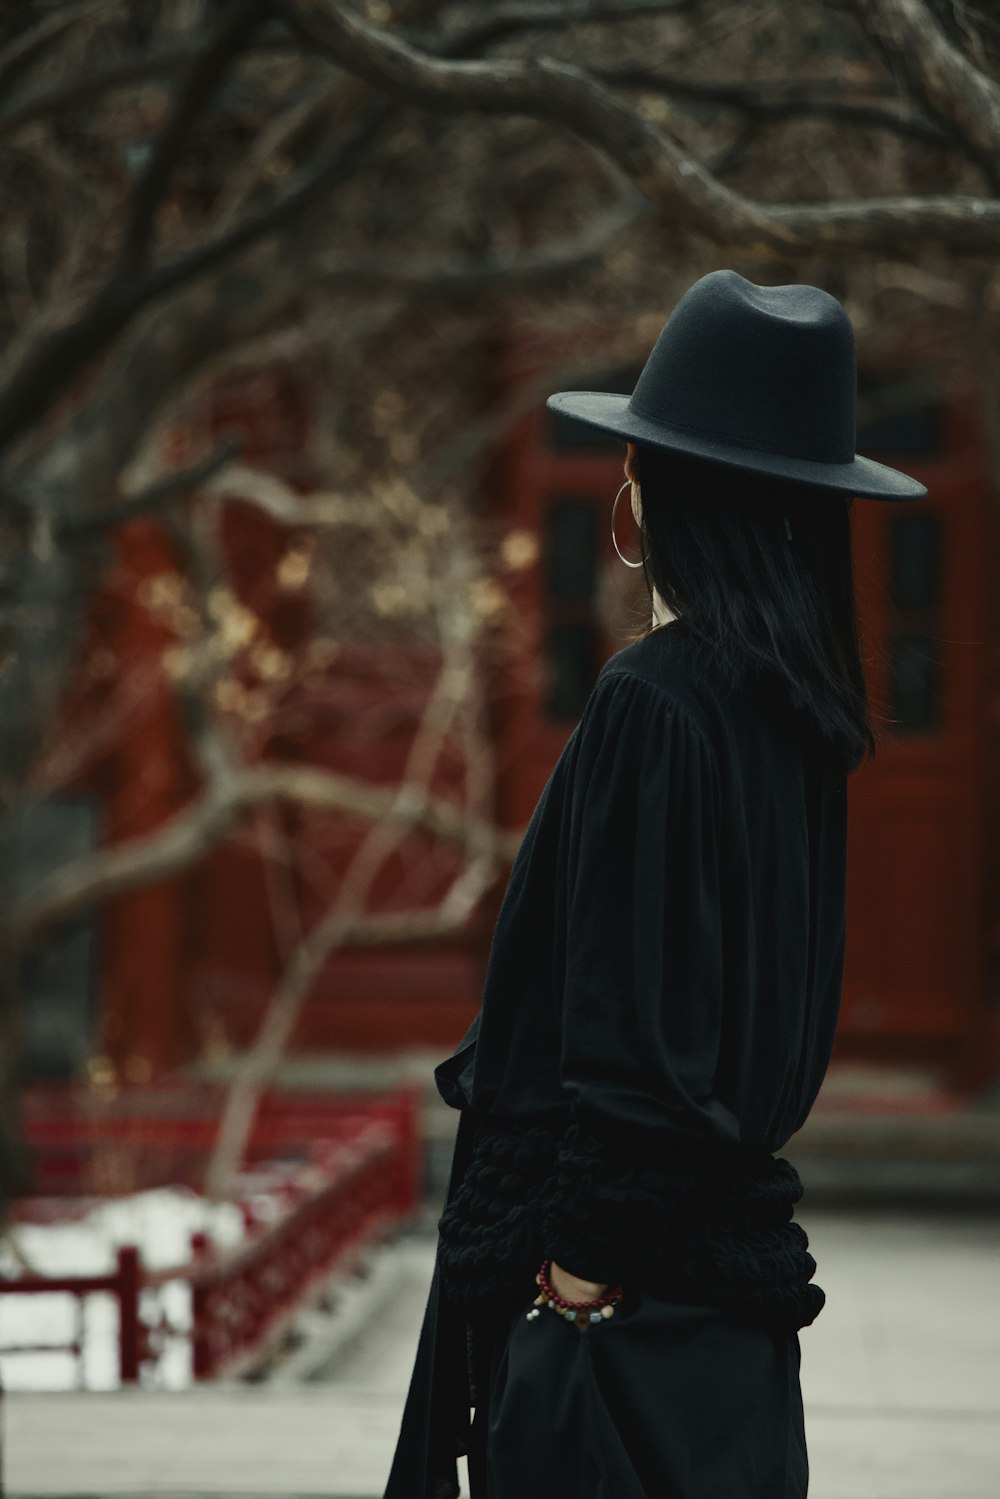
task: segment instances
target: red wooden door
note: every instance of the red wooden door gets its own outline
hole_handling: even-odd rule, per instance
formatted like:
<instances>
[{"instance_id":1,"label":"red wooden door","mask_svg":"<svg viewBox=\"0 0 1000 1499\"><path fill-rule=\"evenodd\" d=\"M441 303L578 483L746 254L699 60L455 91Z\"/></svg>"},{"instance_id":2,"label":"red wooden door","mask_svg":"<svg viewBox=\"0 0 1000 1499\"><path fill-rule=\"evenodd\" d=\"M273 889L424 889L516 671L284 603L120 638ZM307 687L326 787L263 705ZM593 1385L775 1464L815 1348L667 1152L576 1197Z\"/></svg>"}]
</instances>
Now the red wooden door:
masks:
<instances>
[{"instance_id":1,"label":"red wooden door","mask_svg":"<svg viewBox=\"0 0 1000 1499\"><path fill-rule=\"evenodd\" d=\"M913 473L928 485L929 497L912 503L855 501L854 542L866 670L879 741L877 755L850 782L848 944L839 1040L842 1052L857 1050L944 1062L955 1080L972 1081L984 1023L984 931L985 681L990 625L986 607L989 516L976 436L961 406L929 403L859 433L859 450Z\"/></svg>"}]
</instances>

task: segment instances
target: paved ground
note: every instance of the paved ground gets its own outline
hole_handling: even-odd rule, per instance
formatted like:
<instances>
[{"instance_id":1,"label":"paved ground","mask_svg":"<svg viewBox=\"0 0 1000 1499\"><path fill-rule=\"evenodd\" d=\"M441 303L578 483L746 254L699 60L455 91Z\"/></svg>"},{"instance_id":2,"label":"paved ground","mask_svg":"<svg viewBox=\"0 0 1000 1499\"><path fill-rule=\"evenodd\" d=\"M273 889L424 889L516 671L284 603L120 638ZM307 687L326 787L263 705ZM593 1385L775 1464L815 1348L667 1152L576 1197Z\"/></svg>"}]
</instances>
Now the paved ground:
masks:
<instances>
[{"instance_id":1,"label":"paved ground","mask_svg":"<svg viewBox=\"0 0 1000 1499\"><path fill-rule=\"evenodd\" d=\"M798 1214L810 1235L829 1303L812 1327L802 1331L803 1377L812 1478L809 1499L997 1499L1000 1485L1000 1224L997 1218L817 1211ZM430 1272L431 1244L417 1239L396 1245L380 1270L376 1304L353 1338L315 1347L310 1360L273 1385L166 1394L142 1391L120 1395L7 1396L7 1492L8 1498L116 1499L120 1496L181 1496L366 1499L382 1495Z\"/></svg>"}]
</instances>

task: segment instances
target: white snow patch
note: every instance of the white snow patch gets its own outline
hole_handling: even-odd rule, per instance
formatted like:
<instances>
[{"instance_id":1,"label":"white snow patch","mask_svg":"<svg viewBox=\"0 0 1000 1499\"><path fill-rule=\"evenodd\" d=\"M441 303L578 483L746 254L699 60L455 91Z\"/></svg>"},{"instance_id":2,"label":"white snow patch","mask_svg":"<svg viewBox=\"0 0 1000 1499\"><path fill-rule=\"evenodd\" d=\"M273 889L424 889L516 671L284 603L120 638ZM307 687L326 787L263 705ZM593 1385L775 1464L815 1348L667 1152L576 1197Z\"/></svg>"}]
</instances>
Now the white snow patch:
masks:
<instances>
[{"instance_id":1,"label":"white snow patch","mask_svg":"<svg viewBox=\"0 0 1000 1499\"><path fill-rule=\"evenodd\" d=\"M204 1231L219 1249L231 1248L244 1238L244 1218L239 1206L230 1202L211 1202L186 1187L167 1187L96 1203L78 1217L46 1223L25 1222L12 1224L7 1241L0 1242L0 1276L13 1278L25 1272L9 1241L12 1237L32 1273L53 1276L99 1276L114 1271L118 1247L134 1244L146 1269L158 1270L186 1264L191 1258L191 1234ZM99 1293L80 1299L69 1293L30 1295L11 1293L0 1295L0 1378L6 1390L114 1389L118 1387L118 1303L111 1293ZM185 1281L173 1279L159 1288L142 1290L139 1312L151 1325L163 1318L175 1331L164 1337L158 1365L143 1370L143 1381L163 1388L181 1388L191 1384L190 1332L190 1293ZM80 1343L81 1357L69 1351L5 1351L13 1347L59 1345ZM267 1193L253 1201L265 1218Z\"/></svg>"}]
</instances>

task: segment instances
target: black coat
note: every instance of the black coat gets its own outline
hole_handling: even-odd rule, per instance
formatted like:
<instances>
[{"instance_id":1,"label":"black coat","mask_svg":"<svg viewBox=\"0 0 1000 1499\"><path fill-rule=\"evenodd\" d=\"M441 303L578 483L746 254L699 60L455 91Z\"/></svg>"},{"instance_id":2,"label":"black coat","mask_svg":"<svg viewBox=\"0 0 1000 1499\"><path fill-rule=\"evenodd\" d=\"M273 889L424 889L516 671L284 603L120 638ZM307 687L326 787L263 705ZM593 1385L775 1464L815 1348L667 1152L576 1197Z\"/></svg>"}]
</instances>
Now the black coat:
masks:
<instances>
[{"instance_id":1,"label":"black coat","mask_svg":"<svg viewBox=\"0 0 1000 1499\"><path fill-rule=\"evenodd\" d=\"M457 1051L434 1071L440 1092L461 1114L432 1285L386 1499L448 1499L458 1493L454 1456L469 1445L470 1408L513 1310L530 1304L538 1262L548 1256L584 1278L664 1290L678 1303L728 1308L744 1320L793 1333L814 1319L824 1302L804 1231L791 1215L802 1186L791 1164L773 1155L805 1121L829 1063L840 999L845 938L846 776L770 678L726 689L684 621L672 621L608 659L537 803L510 875L491 946L480 1012Z\"/></svg>"}]
</instances>

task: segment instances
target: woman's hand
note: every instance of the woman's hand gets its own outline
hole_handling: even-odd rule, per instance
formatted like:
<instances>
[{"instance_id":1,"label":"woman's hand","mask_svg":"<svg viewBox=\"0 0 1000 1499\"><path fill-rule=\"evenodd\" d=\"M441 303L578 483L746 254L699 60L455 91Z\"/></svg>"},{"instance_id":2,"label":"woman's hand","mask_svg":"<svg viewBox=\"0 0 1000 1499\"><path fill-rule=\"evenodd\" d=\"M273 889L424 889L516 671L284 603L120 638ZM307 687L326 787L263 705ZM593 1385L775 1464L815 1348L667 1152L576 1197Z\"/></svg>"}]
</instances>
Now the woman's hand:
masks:
<instances>
[{"instance_id":1,"label":"woman's hand","mask_svg":"<svg viewBox=\"0 0 1000 1499\"><path fill-rule=\"evenodd\" d=\"M582 1302L595 1300L601 1297L607 1289L607 1284L580 1279L561 1267L553 1260L549 1270L549 1278L552 1288L560 1297L569 1302Z\"/></svg>"}]
</instances>

